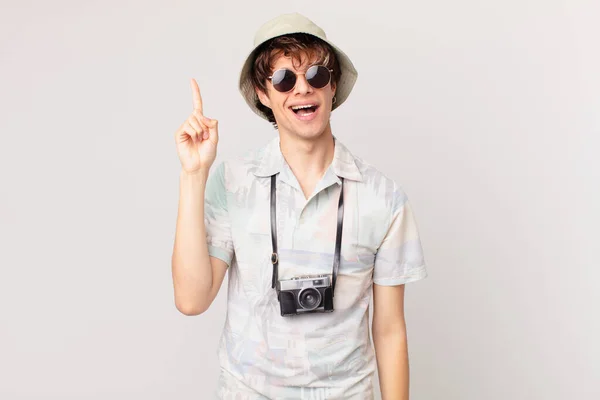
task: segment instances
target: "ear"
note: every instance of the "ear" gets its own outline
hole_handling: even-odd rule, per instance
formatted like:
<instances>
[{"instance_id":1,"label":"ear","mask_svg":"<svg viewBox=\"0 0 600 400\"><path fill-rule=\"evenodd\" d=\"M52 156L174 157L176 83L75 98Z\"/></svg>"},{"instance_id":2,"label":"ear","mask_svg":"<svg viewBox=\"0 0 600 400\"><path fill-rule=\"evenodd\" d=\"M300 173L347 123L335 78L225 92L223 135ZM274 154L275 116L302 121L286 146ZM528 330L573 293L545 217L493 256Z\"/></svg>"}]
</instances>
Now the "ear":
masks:
<instances>
[{"instance_id":1,"label":"ear","mask_svg":"<svg viewBox=\"0 0 600 400\"><path fill-rule=\"evenodd\" d=\"M331 85L332 93L332 97L334 97L335 96L337 87L335 83L332 82Z\"/></svg>"},{"instance_id":2,"label":"ear","mask_svg":"<svg viewBox=\"0 0 600 400\"><path fill-rule=\"evenodd\" d=\"M269 108L271 108L270 104L270 100L267 94L260 89L255 87L255 91L258 97L260 102L265 106Z\"/></svg>"}]
</instances>

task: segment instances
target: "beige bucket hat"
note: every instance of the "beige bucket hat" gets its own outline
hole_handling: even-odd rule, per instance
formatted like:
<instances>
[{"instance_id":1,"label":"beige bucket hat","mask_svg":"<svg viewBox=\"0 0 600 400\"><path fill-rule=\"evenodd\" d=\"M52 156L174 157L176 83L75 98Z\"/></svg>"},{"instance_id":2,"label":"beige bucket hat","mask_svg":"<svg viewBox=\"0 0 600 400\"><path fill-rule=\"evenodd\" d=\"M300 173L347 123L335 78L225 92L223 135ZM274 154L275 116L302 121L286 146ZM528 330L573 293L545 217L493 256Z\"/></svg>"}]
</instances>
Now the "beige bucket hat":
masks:
<instances>
[{"instance_id":1,"label":"beige bucket hat","mask_svg":"<svg viewBox=\"0 0 600 400\"><path fill-rule=\"evenodd\" d=\"M340 79L337 85L336 94L336 102L332 105L332 110L338 108L348 97L356 81L358 73L349 58L344 52L327 39L325 31L306 17L298 13L290 13L281 15L267 22L260 27L255 36L254 41L254 47L247 57L240 74L239 89L246 102L253 111L262 118L268 119L255 105L258 99L250 78L250 71L255 58L255 53L258 47L265 42L276 37L288 34L297 33L304 33L312 35L322 40L330 45L333 49L338 59L341 71Z\"/></svg>"}]
</instances>

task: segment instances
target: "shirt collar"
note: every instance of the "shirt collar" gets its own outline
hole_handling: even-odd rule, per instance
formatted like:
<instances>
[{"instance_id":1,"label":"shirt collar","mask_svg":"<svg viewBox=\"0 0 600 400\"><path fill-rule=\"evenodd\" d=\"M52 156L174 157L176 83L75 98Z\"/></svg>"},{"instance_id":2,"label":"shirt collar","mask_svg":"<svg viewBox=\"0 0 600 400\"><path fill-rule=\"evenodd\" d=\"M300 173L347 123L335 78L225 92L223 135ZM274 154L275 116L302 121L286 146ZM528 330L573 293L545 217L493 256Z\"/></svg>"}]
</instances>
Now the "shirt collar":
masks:
<instances>
[{"instance_id":1,"label":"shirt collar","mask_svg":"<svg viewBox=\"0 0 600 400\"><path fill-rule=\"evenodd\" d=\"M280 142L279 135L261 149L259 156L260 160L253 174L258 177L268 177L280 173L283 175L292 174L292 173L283 156L280 149ZM350 180L362 182L362 175L351 152L334 135L334 156L331 164L325 174L330 175L340 183L339 177Z\"/></svg>"}]
</instances>

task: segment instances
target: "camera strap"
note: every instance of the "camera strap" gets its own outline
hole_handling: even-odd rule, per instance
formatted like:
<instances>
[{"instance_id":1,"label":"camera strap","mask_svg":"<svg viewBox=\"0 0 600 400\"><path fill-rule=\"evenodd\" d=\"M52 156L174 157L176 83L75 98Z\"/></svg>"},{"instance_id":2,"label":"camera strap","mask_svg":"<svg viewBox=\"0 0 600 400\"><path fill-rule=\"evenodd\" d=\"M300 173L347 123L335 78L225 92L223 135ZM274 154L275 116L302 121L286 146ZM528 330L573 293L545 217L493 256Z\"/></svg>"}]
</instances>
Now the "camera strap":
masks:
<instances>
[{"instance_id":1,"label":"camera strap","mask_svg":"<svg viewBox=\"0 0 600 400\"><path fill-rule=\"evenodd\" d=\"M272 288L276 288L277 293L279 297L278 272L278 267L279 259L278 255L277 238L276 202L276 175L272 175L271 178L270 204L271 230L272 248L271 263L273 264L272 283ZM343 198L344 178L340 177L341 183L338 207L337 222L336 239L333 265L332 286L332 294L334 296L338 270L340 265L341 253L341 246L344 210Z\"/></svg>"}]
</instances>

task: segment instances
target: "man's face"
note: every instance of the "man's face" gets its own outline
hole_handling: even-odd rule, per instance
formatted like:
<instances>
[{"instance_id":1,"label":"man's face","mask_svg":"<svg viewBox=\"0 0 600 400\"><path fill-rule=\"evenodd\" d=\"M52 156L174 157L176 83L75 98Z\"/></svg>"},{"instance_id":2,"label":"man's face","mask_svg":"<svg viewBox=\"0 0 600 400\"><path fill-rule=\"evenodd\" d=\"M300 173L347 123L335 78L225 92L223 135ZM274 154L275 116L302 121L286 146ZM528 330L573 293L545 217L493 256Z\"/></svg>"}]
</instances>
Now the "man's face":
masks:
<instances>
[{"instance_id":1,"label":"man's face","mask_svg":"<svg viewBox=\"0 0 600 400\"><path fill-rule=\"evenodd\" d=\"M285 133L305 139L317 138L329 128L329 122L332 105L332 99L335 94L335 87L331 82L326 86L320 89L316 89L309 85L304 74L309 67L315 64L306 56L301 56L302 64L294 67L291 57L281 56L274 61L272 72L282 68L286 68L298 74L295 86L291 91L284 93L279 92L273 87L271 80L267 81L267 94L256 91L262 103L271 109L275 117L279 131ZM291 107L308 104L316 106L313 112L309 114L306 110L300 111L294 111Z\"/></svg>"}]
</instances>

